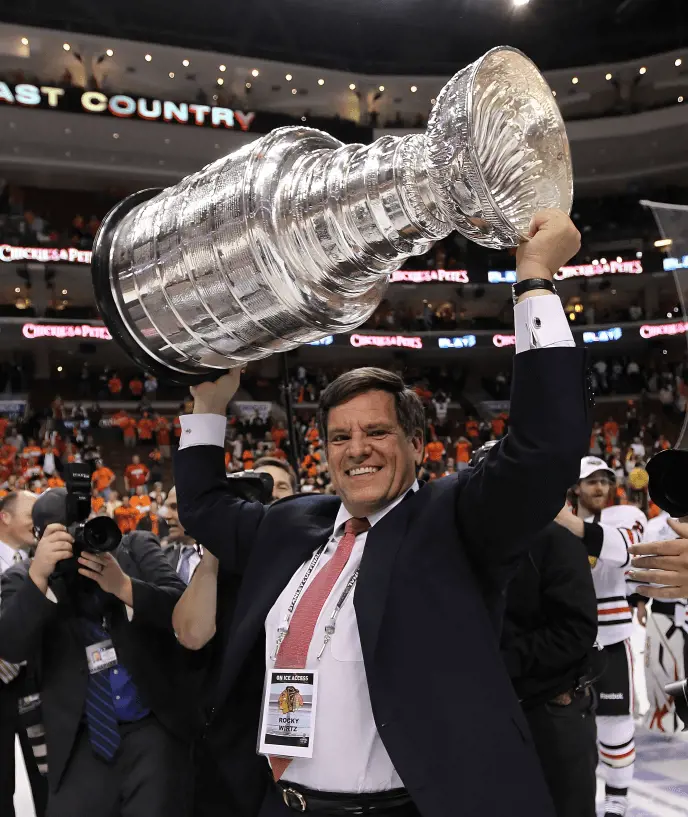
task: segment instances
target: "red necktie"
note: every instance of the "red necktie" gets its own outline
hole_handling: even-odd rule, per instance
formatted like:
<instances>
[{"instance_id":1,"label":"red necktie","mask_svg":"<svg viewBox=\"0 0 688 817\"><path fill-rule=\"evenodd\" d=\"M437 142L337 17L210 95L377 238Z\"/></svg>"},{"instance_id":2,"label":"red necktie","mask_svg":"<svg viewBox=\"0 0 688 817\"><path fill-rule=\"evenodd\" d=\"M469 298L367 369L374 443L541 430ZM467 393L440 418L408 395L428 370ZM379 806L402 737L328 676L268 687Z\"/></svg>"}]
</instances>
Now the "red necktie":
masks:
<instances>
[{"instance_id":1,"label":"red necktie","mask_svg":"<svg viewBox=\"0 0 688 817\"><path fill-rule=\"evenodd\" d=\"M339 542L332 557L313 579L305 591L292 616L287 634L282 642L276 657L275 668L292 669L300 669L305 668L309 649L317 621L324 606L349 559L355 543L356 536L368 530L371 526L367 519L352 518L346 522L344 535ZM271 764L274 779L279 781L292 759L270 756Z\"/></svg>"}]
</instances>

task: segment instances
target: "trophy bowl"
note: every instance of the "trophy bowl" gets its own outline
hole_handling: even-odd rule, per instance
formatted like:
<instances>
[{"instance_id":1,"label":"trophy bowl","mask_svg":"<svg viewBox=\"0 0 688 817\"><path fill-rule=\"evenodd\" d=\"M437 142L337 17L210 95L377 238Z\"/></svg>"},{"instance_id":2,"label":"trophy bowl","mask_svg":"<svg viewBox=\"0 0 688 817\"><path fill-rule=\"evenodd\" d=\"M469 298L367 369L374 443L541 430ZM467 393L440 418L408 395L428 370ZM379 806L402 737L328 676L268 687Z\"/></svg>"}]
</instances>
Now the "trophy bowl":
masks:
<instances>
[{"instance_id":1,"label":"trophy bowl","mask_svg":"<svg viewBox=\"0 0 688 817\"><path fill-rule=\"evenodd\" d=\"M500 46L457 73L443 88L432 110L426 132L402 136L384 135L369 145L345 145L322 131L303 127L280 128L219 159L170 188L138 192L117 205L104 219L94 244L92 270L97 302L112 336L141 367L173 382L196 383L239 365L358 327L371 315L383 297L390 276L409 256L425 254L434 242L455 230L487 247L513 247L526 238L532 216L544 207L570 211L572 200L572 167L564 124L550 88L534 64L518 50Z\"/></svg>"}]
</instances>

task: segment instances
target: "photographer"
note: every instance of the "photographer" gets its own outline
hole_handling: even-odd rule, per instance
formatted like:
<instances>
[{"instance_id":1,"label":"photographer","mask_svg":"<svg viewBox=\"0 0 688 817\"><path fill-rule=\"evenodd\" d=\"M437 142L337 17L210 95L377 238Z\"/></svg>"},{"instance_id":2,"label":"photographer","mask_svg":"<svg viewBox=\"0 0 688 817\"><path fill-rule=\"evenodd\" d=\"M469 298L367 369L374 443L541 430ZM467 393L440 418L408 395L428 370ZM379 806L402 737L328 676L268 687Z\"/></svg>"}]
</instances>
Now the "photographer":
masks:
<instances>
[{"instance_id":1,"label":"photographer","mask_svg":"<svg viewBox=\"0 0 688 817\"><path fill-rule=\"evenodd\" d=\"M167 563L155 536L138 531L121 538L111 520L99 517L84 524L74 519L72 497L64 488L47 492L35 503L32 516L39 540L34 562L16 564L2 576L2 615L0 619L0 654L16 664L25 661L37 668L48 757L48 817L87 817L96 809L106 815L120 812L132 817L158 817L188 814L190 806L190 744L201 717L189 692L190 677L171 628L172 611L185 587ZM86 551L85 544L98 544L99 554Z\"/></svg>"}]
</instances>

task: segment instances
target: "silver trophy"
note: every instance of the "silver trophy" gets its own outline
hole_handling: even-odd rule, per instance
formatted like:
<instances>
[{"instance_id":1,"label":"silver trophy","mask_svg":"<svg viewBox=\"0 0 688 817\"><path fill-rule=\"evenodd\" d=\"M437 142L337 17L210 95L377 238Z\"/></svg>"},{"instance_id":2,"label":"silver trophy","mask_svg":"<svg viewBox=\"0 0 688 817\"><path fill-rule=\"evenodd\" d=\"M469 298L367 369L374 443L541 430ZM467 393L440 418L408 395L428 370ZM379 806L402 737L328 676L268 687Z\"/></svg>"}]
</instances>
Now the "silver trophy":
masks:
<instances>
[{"instance_id":1,"label":"silver trophy","mask_svg":"<svg viewBox=\"0 0 688 817\"><path fill-rule=\"evenodd\" d=\"M384 136L369 145L345 145L322 131L304 127L280 128L162 191L142 191L124 200L107 215L95 240L92 271L98 304L112 335L140 365L178 382L197 382L223 370L357 327L369 317L383 297L390 276L409 256L424 254L435 241L456 230L477 243L496 248L513 247L525 238L533 213L546 207L571 211L572 169L565 127L549 86L532 62L517 50L500 46L456 74L440 92L424 135Z\"/></svg>"}]
</instances>

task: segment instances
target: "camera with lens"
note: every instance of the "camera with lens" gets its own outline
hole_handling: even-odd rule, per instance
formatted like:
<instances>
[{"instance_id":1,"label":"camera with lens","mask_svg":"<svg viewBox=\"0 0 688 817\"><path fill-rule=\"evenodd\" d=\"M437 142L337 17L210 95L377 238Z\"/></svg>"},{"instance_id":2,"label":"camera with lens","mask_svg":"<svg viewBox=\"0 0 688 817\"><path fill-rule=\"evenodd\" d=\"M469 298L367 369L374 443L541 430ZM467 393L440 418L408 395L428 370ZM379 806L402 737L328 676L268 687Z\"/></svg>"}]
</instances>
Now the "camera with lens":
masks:
<instances>
[{"instance_id":1,"label":"camera with lens","mask_svg":"<svg viewBox=\"0 0 688 817\"><path fill-rule=\"evenodd\" d=\"M83 551L94 553L112 552L119 546L122 536L117 524L109 517L98 517L88 520L91 510L91 472L88 465L79 463L65 465L63 475L67 487L48 490L35 502L32 512L32 518L36 536L40 539L48 525L55 523L63 524L74 539L73 550L74 557L78 558ZM58 564L57 572L75 570L75 559L68 559Z\"/></svg>"},{"instance_id":2,"label":"camera with lens","mask_svg":"<svg viewBox=\"0 0 688 817\"><path fill-rule=\"evenodd\" d=\"M112 552L119 546L122 537L118 525L109 517L99 517L89 520L91 509L91 471L87 464L74 463L66 465L64 476L66 487L66 517L65 526L74 540L73 553L76 558L84 551L94 553Z\"/></svg>"},{"instance_id":3,"label":"camera with lens","mask_svg":"<svg viewBox=\"0 0 688 817\"><path fill-rule=\"evenodd\" d=\"M263 472L247 471L228 473L227 478L230 482L234 494L245 501L256 502L266 505L271 504L274 481L269 474Z\"/></svg>"}]
</instances>

